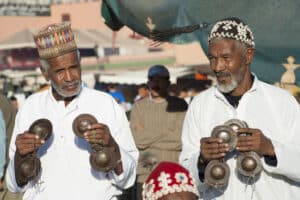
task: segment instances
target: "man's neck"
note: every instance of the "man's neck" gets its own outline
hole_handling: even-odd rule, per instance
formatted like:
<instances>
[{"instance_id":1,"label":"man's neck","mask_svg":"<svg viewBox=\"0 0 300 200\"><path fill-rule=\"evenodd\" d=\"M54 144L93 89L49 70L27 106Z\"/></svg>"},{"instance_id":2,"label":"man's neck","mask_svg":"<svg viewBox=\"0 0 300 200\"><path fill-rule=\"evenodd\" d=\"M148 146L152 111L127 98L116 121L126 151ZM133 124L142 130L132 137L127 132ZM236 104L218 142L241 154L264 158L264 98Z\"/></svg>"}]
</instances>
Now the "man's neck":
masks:
<instances>
[{"instance_id":1,"label":"man's neck","mask_svg":"<svg viewBox=\"0 0 300 200\"><path fill-rule=\"evenodd\" d=\"M153 102L157 103L161 103L165 101L166 101L166 99L162 97L159 96L155 97L152 96L152 98L150 98Z\"/></svg>"},{"instance_id":2,"label":"man's neck","mask_svg":"<svg viewBox=\"0 0 300 200\"><path fill-rule=\"evenodd\" d=\"M249 90L251 89L254 79L254 76L250 73L248 73L244 78L240 85L237 88L231 92L230 93L231 96L241 96Z\"/></svg>"},{"instance_id":3,"label":"man's neck","mask_svg":"<svg viewBox=\"0 0 300 200\"><path fill-rule=\"evenodd\" d=\"M64 101L66 107L77 95L70 97L64 97L60 95L53 89L52 88L52 93L54 97L57 101Z\"/></svg>"}]
</instances>

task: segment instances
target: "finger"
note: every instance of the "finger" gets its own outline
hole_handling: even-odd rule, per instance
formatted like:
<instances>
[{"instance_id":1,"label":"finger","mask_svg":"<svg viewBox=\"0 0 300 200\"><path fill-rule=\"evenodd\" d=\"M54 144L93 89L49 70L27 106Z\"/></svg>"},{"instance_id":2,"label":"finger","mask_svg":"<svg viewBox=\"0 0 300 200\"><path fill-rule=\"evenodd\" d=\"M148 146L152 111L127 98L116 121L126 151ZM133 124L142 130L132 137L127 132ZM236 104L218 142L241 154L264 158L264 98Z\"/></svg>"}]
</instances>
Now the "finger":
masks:
<instances>
[{"instance_id":1,"label":"finger","mask_svg":"<svg viewBox=\"0 0 300 200\"><path fill-rule=\"evenodd\" d=\"M253 136L259 134L260 134L260 130L259 129L247 128L242 128L237 130L237 134L240 136L247 135Z\"/></svg>"},{"instance_id":2,"label":"finger","mask_svg":"<svg viewBox=\"0 0 300 200\"><path fill-rule=\"evenodd\" d=\"M42 144L36 144L32 143L34 144L30 144L22 145L17 147L18 152L22 155L25 155L32 152L37 150L41 145Z\"/></svg>"},{"instance_id":3,"label":"finger","mask_svg":"<svg viewBox=\"0 0 300 200\"><path fill-rule=\"evenodd\" d=\"M237 150L241 152L246 152L253 151L253 150L252 146L239 146L241 147L237 147Z\"/></svg>"},{"instance_id":4,"label":"finger","mask_svg":"<svg viewBox=\"0 0 300 200\"><path fill-rule=\"evenodd\" d=\"M223 140L219 138L209 137L207 138L203 138L200 140L200 144L209 143L209 144L212 143L222 143L223 141Z\"/></svg>"},{"instance_id":5,"label":"finger","mask_svg":"<svg viewBox=\"0 0 300 200\"><path fill-rule=\"evenodd\" d=\"M216 154L210 154L208 158L209 160L216 159L224 158L225 154L226 153L220 153Z\"/></svg>"},{"instance_id":6,"label":"finger","mask_svg":"<svg viewBox=\"0 0 300 200\"><path fill-rule=\"evenodd\" d=\"M28 132L24 132L26 133L20 134L18 135L16 139L20 139L24 140L29 139L39 139L39 136Z\"/></svg>"},{"instance_id":7,"label":"finger","mask_svg":"<svg viewBox=\"0 0 300 200\"><path fill-rule=\"evenodd\" d=\"M87 128L90 130L95 129L107 129L107 126L104 124L100 123L96 123L91 125Z\"/></svg>"}]
</instances>

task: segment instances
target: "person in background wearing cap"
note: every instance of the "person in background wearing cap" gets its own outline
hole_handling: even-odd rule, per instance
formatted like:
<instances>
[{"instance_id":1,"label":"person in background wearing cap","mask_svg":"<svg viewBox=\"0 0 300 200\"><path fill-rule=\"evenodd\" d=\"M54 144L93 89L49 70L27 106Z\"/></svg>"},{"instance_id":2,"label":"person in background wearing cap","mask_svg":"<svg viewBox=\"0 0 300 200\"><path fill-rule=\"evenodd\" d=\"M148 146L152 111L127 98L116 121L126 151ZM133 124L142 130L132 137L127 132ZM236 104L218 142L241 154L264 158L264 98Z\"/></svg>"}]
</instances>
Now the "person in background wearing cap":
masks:
<instances>
[{"instance_id":1,"label":"person in background wearing cap","mask_svg":"<svg viewBox=\"0 0 300 200\"><path fill-rule=\"evenodd\" d=\"M94 200L99 199L108 200L115 199L122 193L122 189L132 186L135 182L138 153L124 112L112 97L105 93L84 87L81 80L80 56L76 45L71 27L69 23L50 24L39 31L34 37L42 64L41 71L46 80L51 82L51 87L47 90L33 94L27 99L17 115L9 152L10 161L6 177L7 187L13 192L25 191L23 200L42 200L65 199L80 200L85 199ZM99 172L91 168L89 161L90 151L90 143L95 143L115 149L112 153L118 159L114 168L107 172ZM28 154L36 151L41 161L41 169L37 177L33 180L21 179L17 166L21 159ZM31 125L35 120L45 118L51 121L53 129L52 136L46 142L28 131ZM77 116L86 113L91 114L97 119L98 123L90 125L84 135L84 139L76 136L72 129L72 123Z\"/></svg>"},{"instance_id":2,"label":"person in background wearing cap","mask_svg":"<svg viewBox=\"0 0 300 200\"><path fill-rule=\"evenodd\" d=\"M162 161L168 161L177 162L181 148L181 132L183 120L187 109L187 105L185 101L176 97L172 97L168 95L168 88L170 84L169 76L169 72L165 66L159 65L155 65L150 68L148 72L148 82L147 84L150 90L150 94L148 98L143 99L134 103L131 113L130 122L130 126L137 146L140 152L140 157L138 165L137 186L137 193L138 199L141 199L141 187L146 178L157 164Z\"/></svg>"},{"instance_id":3,"label":"person in background wearing cap","mask_svg":"<svg viewBox=\"0 0 300 200\"><path fill-rule=\"evenodd\" d=\"M238 18L229 18L219 21L213 26L208 39L209 43L208 56L211 68L217 78L217 85L201 93L194 98L190 105L185 118L182 137L183 147L180 157L180 163L191 171L201 192L201 198L206 199L238 200L248 199L266 200L299 199L300 193L300 159L300 133L300 109L295 99L286 91L260 81L251 71L250 65L254 55L255 47L253 34L248 26ZM228 185L222 192L207 186L204 176L204 171L208 162L213 159L223 159L229 148L221 139L210 137L212 128L234 118L245 121L249 128L242 128L238 130L238 135L245 132L248 136L239 136L236 148L236 152L245 152L254 151L260 156L263 169L258 179L253 182L242 181L236 172L236 157L230 157L230 153L225 158L230 170Z\"/></svg>"},{"instance_id":4,"label":"person in background wearing cap","mask_svg":"<svg viewBox=\"0 0 300 200\"><path fill-rule=\"evenodd\" d=\"M199 195L194 179L191 175L189 171L180 165L176 163L170 162L161 162L151 173L148 177L143 185L143 193L142 191L143 200L198 200Z\"/></svg>"}]
</instances>

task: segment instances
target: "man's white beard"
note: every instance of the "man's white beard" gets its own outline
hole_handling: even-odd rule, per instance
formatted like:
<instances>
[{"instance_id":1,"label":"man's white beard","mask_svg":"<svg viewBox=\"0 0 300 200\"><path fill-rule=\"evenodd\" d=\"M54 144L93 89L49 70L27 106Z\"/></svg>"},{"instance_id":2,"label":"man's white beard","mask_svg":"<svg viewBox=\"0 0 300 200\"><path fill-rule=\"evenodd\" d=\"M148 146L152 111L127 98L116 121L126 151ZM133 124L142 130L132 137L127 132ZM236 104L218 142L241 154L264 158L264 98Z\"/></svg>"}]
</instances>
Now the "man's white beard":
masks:
<instances>
[{"instance_id":1,"label":"man's white beard","mask_svg":"<svg viewBox=\"0 0 300 200\"><path fill-rule=\"evenodd\" d=\"M78 95L80 93L81 89L81 82L78 83L79 85L77 90L72 93L66 94L63 92L61 88L56 85L53 81L51 81L51 85L54 89L61 97L66 98Z\"/></svg>"},{"instance_id":2,"label":"man's white beard","mask_svg":"<svg viewBox=\"0 0 300 200\"><path fill-rule=\"evenodd\" d=\"M235 80L234 76L229 84L221 84L217 82L217 89L221 92L223 93L227 93L232 92L236 87L237 89L238 84L236 78Z\"/></svg>"}]
</instances>

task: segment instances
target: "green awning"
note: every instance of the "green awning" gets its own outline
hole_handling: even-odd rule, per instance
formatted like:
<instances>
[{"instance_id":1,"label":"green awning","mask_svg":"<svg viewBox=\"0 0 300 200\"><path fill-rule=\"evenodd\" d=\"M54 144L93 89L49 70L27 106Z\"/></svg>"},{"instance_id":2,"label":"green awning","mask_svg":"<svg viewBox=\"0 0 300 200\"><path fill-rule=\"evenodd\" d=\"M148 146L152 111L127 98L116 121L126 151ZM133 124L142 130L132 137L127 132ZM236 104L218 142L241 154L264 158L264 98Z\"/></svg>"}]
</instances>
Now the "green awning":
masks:
<instances>
[{"instance_id":1,"label":"green awning","mask_svg":"<svg viewBox=\"0 0 300 200\"><path fill-rule=\"evenodd\" d=\"M300 62L300 0L253 0L249 1L237 0L185 0L184 2L181 0L104 0L102 7L102 14L105 19L108 26L114 30L119 30L124 24L136 32L145 36L174 43L188 43L195 40L200 42L205 51L207 50L207 40L208 34L213 24L219 19L235 16L240 18L248 24L252 30L254 34L256 46L256 53L255 58L252 64L252 69L258 77L265 81L270 83L279 82L286 69L283 65L284 63L296 67ZM296 79L296 84L300 87L300 68L295 69ZM288 56L294 56L294 62L291 62L292 58L287 61Z\"/></svg>"}]
</instances>

